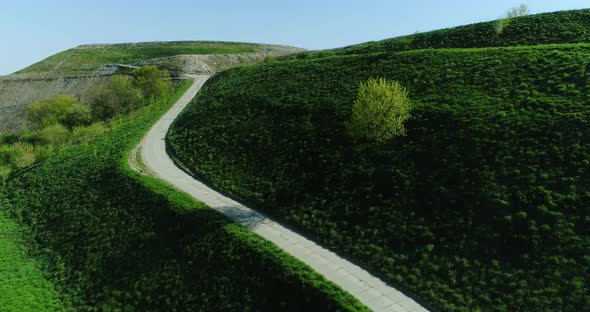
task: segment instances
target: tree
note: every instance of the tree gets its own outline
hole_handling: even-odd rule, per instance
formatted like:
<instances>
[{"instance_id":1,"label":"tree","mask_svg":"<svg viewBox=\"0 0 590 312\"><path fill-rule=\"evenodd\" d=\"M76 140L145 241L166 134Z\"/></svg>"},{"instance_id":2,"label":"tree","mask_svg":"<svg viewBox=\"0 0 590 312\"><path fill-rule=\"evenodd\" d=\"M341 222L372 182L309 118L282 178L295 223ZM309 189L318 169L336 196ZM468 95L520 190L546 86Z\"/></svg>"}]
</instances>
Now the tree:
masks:
<instances>
[{"instance_id":1,"label":"tree","mask_svg":"<svg viewBox=\"0 0 590 312\"><path fill-rule=\"evenodd\" d=\"M361 82L359 86L358 96L352 107L352 115L350 121L346 123L348 133L358 141L382 143L396 136L401 136L405 135L406 131L404 124L410 117L412 106L408 96L408 91L398 81L392 81L381 78L379 79L370 79L365 82Z\"/></svg>"},{"instance_id":2,"label":"tree","mask_svg":"<svg viewBox=\"0 0 590 312\"><path fill-rule=\"evenodd\" d=\"M132 80L130 77L122 75L113 75L108 83L99 85L90 90L89 95L91 101L93 113L96 119L107 120L117 115L129 112L138 107L142 104L142 96L141 91L133 86Z\"/></svg>"},{"instance_id":3,"label":"tree","mask_svg":"<svg viewBox=\"0 0 590 312\"><path fill-rule=\"evenodd\" d=\"M89 124L91 121L91 110L89 106L85 104L78 103L76 99L73 97L65 95L56 95L58 96L45 100L32 103L29 107L27 113L27 120L31 123L34 128L41 128L56 124L60 124L70 129L77 126Z\"/></svg>"},{"instance_id":4,"label":"tree","mask_svg":"<svg viewBox=\"0 0 590 312\"><path fill-rule=\"evenodd\" d=\"M155 100L165 96L171 91L171 85L169 72L165 70L159 70L154 66L149 65L133 70L131 74L134 78L133 81L133 85L141 90L144 96L149 100Z\"/></svg>"},{"instance_id":5,"label":"tree","mask_svg":"<svg viewBox=\"0 0 590 312\"><path fill-rule=\"evenodd\" d=\"M529 15L530 11L527 5L526 4L522 4L518 7L516 7L512 8L505 13L504 17L496 21L495 26L494 24L495 30L498 35L502 33L505 28L506 28L513 18L515 18Z\"/></svg>"}]
</instances>

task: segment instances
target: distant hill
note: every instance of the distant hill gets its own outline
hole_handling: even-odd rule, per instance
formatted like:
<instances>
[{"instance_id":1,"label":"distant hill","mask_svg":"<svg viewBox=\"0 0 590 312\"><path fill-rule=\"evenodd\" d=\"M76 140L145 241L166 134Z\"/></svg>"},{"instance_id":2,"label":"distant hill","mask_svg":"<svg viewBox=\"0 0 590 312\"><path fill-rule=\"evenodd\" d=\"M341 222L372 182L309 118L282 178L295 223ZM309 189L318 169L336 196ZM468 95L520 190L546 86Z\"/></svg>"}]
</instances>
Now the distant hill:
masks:
<instances>
[{"instance_id":1,"label":"distant hill","mask_svg":"<svg viewBox=\"0 0 590 312\"><path fill-rule=\"evenodd\" d=\"M176 42L154 42L136 43L104 44L84 45L58 53L17 72L17 74L36 73L47 73L65 75L93 72L99 69L101 65L114 64L134 64L151 59L181 55L241 54L280 55L302 51L302 49L283 46L248 43L202 41L178 41Z\"/></svg>"},{"instance_id":2,"label":"distant hill","mask_svg":"<svg viewBox=\"0 0 590 312\"><path fill-rule=\"evenodd\" d=\"M516 18L498 36L489 22L412 36L403 48L398 47L399 38L344 48L296 55L293 60L228 70L211 78L175 123L169 134L170 149L192 170L220 188L266 212L358 262L392 284L403 287L445 311L575 311L590 306L590 231L590 83L590 46L587 35L590 30L589 9ZM407 88L415 107L406 126L408 135L374 146L359 146L348 136L345 128L360 82L381 77L398 81Z\"/></svg>"},{"instance_id":3,"label":"distant hill","mask_svg":"<svg viewBox=\"0 0 590 312\"><path fill-rule=\"evenodd\" d=\"M108 80L110 75L118 73L121 69L118 65L152 65L169 70L174 77L183 73L209 75L229 68L254 64L262 61L268 56L279 56L304 50L298 48L274 45L246 43L195 41L183 41L181 42L161 42L85 45L70 49L49 57L14 74L0 77L0 131L14 132L20 128L24 120L27 106L34 101L42 100L60 94L65 94L86 100L88 90L97 84Z\"/></svg>"},{"instance_id":4,"label":"distant hill","mask_svg":"<svg viewBox=\"0 0 590 312\"><path fill-rule=\"evenodd\" d=\"M590 42L590 9L563 11L525 16L511 19L499 32L496 26L498 21L491 21L432 31L377 41L373 41L340 48L317 51L304 52L288 56L283 59L311 58L324 57L335 55L345 55L387 52L397 52L420 49L461 48L474 48L548 44L581 43Z\"/></svg>"}]
</instances>

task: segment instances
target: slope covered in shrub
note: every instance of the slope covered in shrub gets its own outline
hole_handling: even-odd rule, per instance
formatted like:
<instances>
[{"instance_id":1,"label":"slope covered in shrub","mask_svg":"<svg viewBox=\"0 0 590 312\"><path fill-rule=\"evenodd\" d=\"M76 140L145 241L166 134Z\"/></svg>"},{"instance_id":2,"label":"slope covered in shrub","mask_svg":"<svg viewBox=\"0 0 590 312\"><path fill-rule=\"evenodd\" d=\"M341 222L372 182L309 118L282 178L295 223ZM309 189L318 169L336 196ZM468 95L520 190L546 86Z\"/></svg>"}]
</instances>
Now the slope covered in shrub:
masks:
<instances>
[{"instance_id":1,"label":"slope covered in shrub","mask_svg":"<svg viewBox=\"0 0 590 312\"><path fill-rule=\"evenodd\" d=\"M365 310L361 304L307 267L284 253L274 246L215 212L153 179L135 173L128 168L127 156L149 128L187 88L186 82L173 96L157 102L113 123L110 130L88 143L67 148L34 167L11 177L0 191L0 206L3 212L30 230L32 245L29 252L43 262L62 296L72 302L74 309L82 311L243 311L256 310L277 311L281 310L304 311L320 306L328 310Z\"/></svg>"},{"instance_id":2,"label":"slope covered in shrub","mask_svg":"<svg viewBox=\"0 0 590 312\"><path fill-rule=\"evenodd\" d=\"M406 287L444 310L573 310L590 306L589 283L590 261L590 44L451 50L425 50L283 62L226 71L211 78L175 123L169 135L170 147L185 165L217 186L301 230L395 284ZM345 130L360 81L381 77L398 81L408 88L414 107L411 118L406 124L407 136L394 138L380 145L356 146Z\"/></svg>"},{"instance_id":3,"label":"slope covered in shrub","mask_svg":"<svg viewBox=\"0 0 590 312\"><path fill-rule=\"evenodd\" d=\"M500 32L497 28L497 21L485 22L410 35L377 41L363 43L341 48L319 51L303 52L283 57L284 59L323 57L333 55L345 55L384 52L396 52L420 49L445 48L471 48L498 47L522 45L558 44L575 43L590 43L590 9L564 11L526 16L510 19Z\"/></svg>"}]
</instances>

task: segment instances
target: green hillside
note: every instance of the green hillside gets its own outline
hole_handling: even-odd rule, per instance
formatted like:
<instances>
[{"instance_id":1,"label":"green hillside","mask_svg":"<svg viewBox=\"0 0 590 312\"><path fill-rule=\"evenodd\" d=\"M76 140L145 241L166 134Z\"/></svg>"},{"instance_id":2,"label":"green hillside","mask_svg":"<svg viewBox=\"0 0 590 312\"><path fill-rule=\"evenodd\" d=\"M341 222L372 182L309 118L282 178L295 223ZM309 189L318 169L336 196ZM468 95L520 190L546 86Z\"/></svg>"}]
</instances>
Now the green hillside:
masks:
<instances>
[{"instance_id":1,"label":"green hillside","mask_svg":"<svg viewBox=\"0 0 590 312\"><path fill-rule=\"evenodd\" d=\"M0 211L30 230L30 254L37 256L62 298L67 299L77 311L250 311L254 310L277 311L308 311L319 306L326 310L353 311L367 310L358 301L276 247L212 210L156 180L131 171L127 162L128 155L150 127L189 86L184 82L171 98L157 102L111 124L110 130L88 143L65 148L44 162L13 176L0 191Z\"/></svg>"},{"instance_id":2,"label":"green hillside","mask_svg":"<svg viewBox=\"0 0 590 312\"><path fill-rule=\"evenodd\" d=\"M521 311L574 311L590 306L590 209L590 69L590 44L498 48L421 50L398 53L371 54L282 62L229 70L210 79L197 97L174 124L169 136L171 150L190 168L215 185L304 232L398 286L402 286L444 310ZM379 146L358 146L347 136L345 128L359 83L371 77L382 77L399 81L408 88L415 107L407 127L407 136L395 138Z\"/></svg>"},{"instance_id":3,"label":"green hillside","mask_svg":"<svg viewBox=\"0 0 590 312\"><path fill-rule=\"evenodd\" d=\"M539 14L513 18L499 31L496 26L496 21L485 22L399 37L378 41L364 43L341 48L320 51L304 52L283 57L287 59L325 57L333 55L345 55L384 52L398 52L419 49L444 48L476 48L527 45L575 43L590 42L590 9L578 10Z\"/></svg>"},{"instance_id":4,"label":"green hillside","mask_svg":"<svg viewBox=\"0 0 590 312\"><path fill-rule=\"evenodd\" d=\"M232 54L249 53L286 48L279 46L248 43L196 41L178 41L176 42L158 42L136 43L89 45L84 45L58 53L17 72L18 74L33 73L74 74L92 71L105 64L132 64L148 59L185 54L205 55L212 54Z\"/></svg>"},{"instance_id":5,"label":"green hillside","mask_svg":"<svg viewBox=\"0 0 590 312\"><path fill-rule=\"evenodd\" d=\"M23 230L11 220L5 216L0 209L0 310L5 311L35 312L50 311L68 311L60 300L59 296L53 286L45 277L37 262L26 254L25 241L22 236Z\"/></svg>"}]
</instances>

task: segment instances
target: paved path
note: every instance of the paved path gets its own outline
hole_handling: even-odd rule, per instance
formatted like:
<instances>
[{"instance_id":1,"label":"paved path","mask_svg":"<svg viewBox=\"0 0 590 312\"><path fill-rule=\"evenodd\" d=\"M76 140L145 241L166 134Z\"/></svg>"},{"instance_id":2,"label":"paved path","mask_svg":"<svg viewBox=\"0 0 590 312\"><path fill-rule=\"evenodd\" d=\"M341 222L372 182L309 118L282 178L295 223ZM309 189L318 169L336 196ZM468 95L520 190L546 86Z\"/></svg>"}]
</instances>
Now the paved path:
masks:
<instances>
[{"instance_id":1,"label":"paved path","mask_svg":"<svg viewBox=\"0 0 590 312\"><path fill-rule=\"evenodd\" d=\"M273 221L264 215L246 207L237 202L218 193L190 176L176 166L168 155L165 148L165 137L172 122L196 94L208 77L204 76L192 76L195 80L192 86L184 95L150 130L140 144L142 160L147 169L159 177L214 209L218 211L270 241L309 266L357 298L368 307L375 311L428 311L415 301L371 275L366 271L313 242Z\"/></svg>"}]
</instances>

